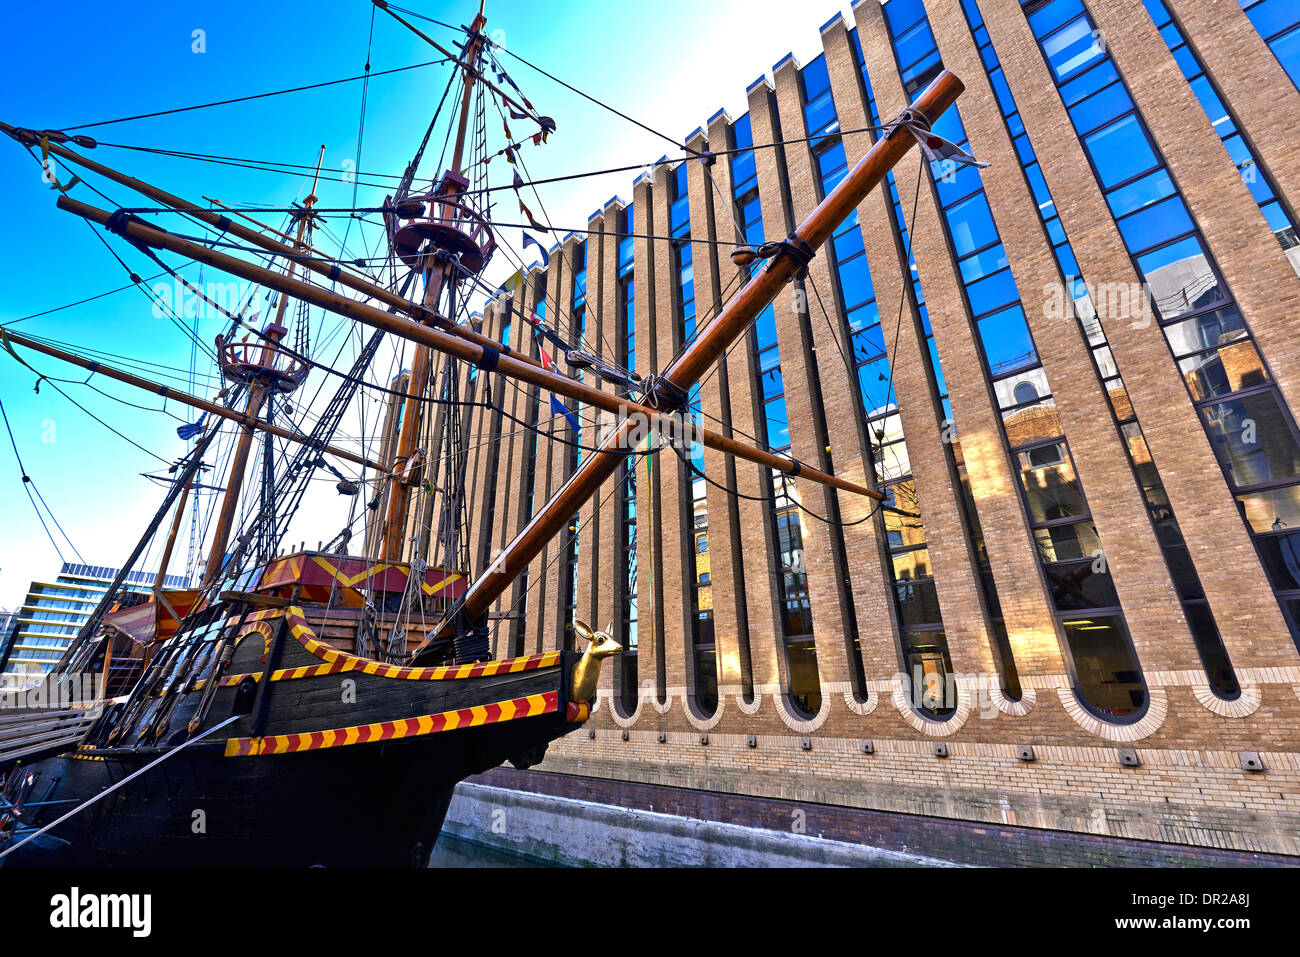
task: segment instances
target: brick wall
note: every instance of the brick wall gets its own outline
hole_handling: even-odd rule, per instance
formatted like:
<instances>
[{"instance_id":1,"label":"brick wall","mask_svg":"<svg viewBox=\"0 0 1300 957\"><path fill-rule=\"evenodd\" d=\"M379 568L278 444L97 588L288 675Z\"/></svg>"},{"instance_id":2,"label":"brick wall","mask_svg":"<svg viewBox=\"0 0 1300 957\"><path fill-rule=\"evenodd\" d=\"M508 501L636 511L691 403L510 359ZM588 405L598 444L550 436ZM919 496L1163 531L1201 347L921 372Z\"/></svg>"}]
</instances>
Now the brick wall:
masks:
<instances>
[{"instance_id":1,"label":"brick wall","mask_svg":"<svg viewBox=\"0 0 1300 957\"><path fill-rule=\"evenodd\" d=\"M920 322L887 195L878 189L857 208L953 666L961 696L955 714L940 722L917 710L897 683L901 649L881 524L866 501L798 482L805 502L823 516L838 504L844 529L805 519L804 534L823 707L811 719L791 706L775 579L780 561L759 467L708 453L706 472L747 499L707 491L720 699L712 716L691 705L687 474L668 451L642 468L637 490L641 699L613 707L614 668L607 666L588 726L551 745L541 776L492 779L647 802L650 792L725 816L777 814L762 801L803 802L845 834L888 842L907 832L1002 861L994 835L1020 834L1023 860L1042 863L1049 847L1077 862L1162 863L1166 844L1204 848L1204 862L1241 860L1217 853L1300 855L1300 657L1159 328L1111 322L1105 330L1137 415L1244 691L1227 702L1212 694L1076 318L1046 311L1040 293L1063 282L958 0L925 0L943 63L966 82L960 116L975 152L993 164L981 176L1150 690L1149 710L1134 724L1107 723L1081 705L1037 554L934 194L910 154L894 171L1023 697L1013 702L998 690L992 628ZM1087 0L1092 13L1287 397L1293 393L1300 283L1140 4ZM775 311L793 455L857 482L873 482L855 375L841 356L847 335L828 249L818 250L806 281L777 297ZM1084 276L1135 284L1138 278L1016 0L982 0L978 3ZM1169 5L1291 206L1300 180L1289 143L1300 130L1300 96L1233 2ZM817 171L806 140L798 64L787 57L747 89L765 236L783 238L818 204ZM659 164L632 183L637 369L661 370L677 350L678 297L668 230L670 164ZM849 32L857 30L881 117L893 117L906 103L879 3L861 0L847 21L837 16L820 30L848 162L854 165L875 141ZM704 326L733 282L729 115L720 112L690 137L691 148L722 153L711 170L696 160L687 169L698 322ZM740 342L710 379L701 401L719 431L755 435L762 408L748 342ZM622 333L615 294L616 201L593 217L588 245L588 339L599 344ZM603 626L614 608L618 511L602 509L581 542L578 616ZM557 538L531 569L523 652L557 645L563 625ZM573 239L551 256L548 319L566 329ZM564 480L564 446L538 442L538 504ZM495 547L521 526L520 490L497 483ZM525 442L518 434L499 444L498 474L522 480ZM515 295L521 309L536 295L536 272ZM512 346L530 349L525 323L515 320ZM1245 770L1242 752L1260 752L1265 771ZM524 415L523 395L510 390L506 407ZM1028 412L1006 429L1030 428ZM1120 763L1131 748L1140 764Z\"/></svg>"}]
</instances>

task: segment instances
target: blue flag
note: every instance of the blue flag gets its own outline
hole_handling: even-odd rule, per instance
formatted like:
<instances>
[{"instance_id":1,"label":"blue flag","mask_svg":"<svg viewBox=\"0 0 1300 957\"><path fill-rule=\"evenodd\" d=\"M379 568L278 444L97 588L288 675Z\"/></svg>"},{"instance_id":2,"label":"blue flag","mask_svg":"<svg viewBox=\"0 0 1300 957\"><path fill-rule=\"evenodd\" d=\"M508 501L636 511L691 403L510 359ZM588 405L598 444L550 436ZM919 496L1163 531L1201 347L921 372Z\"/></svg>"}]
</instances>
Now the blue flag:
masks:
<instances>
[{"instance_id":1,"label":"blue flag","mask_svg":"<svg viewBox=\"0 0 1300 957\"><path fill-rule=\"evenodd\" d=\"M176 433L180 438L188 441L203 431L204 423L207 413L205 412L197 421L191 424L186 424L176 428Z\"/></svg>"},{"instance_id":2,"label":"blue flag","mask_svg":"<svg viewBox=\"0 0 1300 957\"><path fill-rule=\"evenodd\" d=\"M543 245L535 238L526 232L522 232L523 239L521 244L525 250L530 244L537 247L542 257L543 265L549 265L549 254Z\"/></svg>"},{"instance_id":3,"label":"blue flag","mask_svg":"<svg viewBox=\"0 0 1300 957\"><path fill-rule=\"evenodd\" d=\"M552 415L563 415L567 420L575 433L579 431L579 425L576 416L552 393L550 397L550 406Z\"/></svg>"}]
</instances>

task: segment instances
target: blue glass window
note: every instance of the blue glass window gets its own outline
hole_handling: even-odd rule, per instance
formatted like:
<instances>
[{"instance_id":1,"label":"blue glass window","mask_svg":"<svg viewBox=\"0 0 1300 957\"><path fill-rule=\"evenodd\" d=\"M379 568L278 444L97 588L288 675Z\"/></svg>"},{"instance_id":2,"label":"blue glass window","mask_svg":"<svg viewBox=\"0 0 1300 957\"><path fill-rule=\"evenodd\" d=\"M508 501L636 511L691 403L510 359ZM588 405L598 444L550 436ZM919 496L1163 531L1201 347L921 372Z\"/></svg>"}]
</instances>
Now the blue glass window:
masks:
<instances>
[{"instance_id":1,"label":"blue glass window","mask_svg":"<svg viewBox=\"0 0 1300 957\"><path fill-rule=\"evenodd\" d=\"M1081 16L1041 42L1049 64L1059 80L1064 80L1105 55L1099 38L1086 18Z\"/></svg>"},{"instance_id":2,"label":"blue glass window","mask_svg":"<svg viewBox=\"0 0 1300 957\"><path fill-rule=\"evenodd\" d=\"M1290 76L1293 82L1300 86L1300 10L1289 0L1238 0L1241 6L1263 39L1267 42L1280 63Z\"/></svg>"},{"instance_id":3,"label":"blue glass window","mask_svg":"<svg viewBox=\"0 0 1300 957\"><path fill-rule=\"evenodd\" d=\"M1131 114L1083 138L1084 143L1091 156L1103 189L1109 189L1157 165L1156 157L1137 117Z\"/></svg>"}]
</instances>

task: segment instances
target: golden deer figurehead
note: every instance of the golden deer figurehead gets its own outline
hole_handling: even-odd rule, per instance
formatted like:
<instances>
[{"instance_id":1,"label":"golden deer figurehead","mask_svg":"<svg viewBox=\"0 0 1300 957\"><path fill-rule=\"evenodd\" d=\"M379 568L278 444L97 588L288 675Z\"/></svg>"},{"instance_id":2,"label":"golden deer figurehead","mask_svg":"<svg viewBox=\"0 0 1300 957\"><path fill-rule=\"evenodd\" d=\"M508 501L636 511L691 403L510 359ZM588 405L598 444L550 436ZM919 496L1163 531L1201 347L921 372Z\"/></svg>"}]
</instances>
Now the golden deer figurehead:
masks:
<instances>
[{"instance_id":1,"label":"golden deer figurehead","mask_svg":"<svg viewBox=\"0 0 1300 957\"><path fill-rule=\"evenodd\" d=\"M601 660L622 652L622 647L611 638L612 621L604 631L593 631L585 622L575 619L574 624L575 633L589 642L580 660L573 670L571 682L571 699L575 701L589 701L595 698L598 683Z\"/></svg>"}]
</instances>

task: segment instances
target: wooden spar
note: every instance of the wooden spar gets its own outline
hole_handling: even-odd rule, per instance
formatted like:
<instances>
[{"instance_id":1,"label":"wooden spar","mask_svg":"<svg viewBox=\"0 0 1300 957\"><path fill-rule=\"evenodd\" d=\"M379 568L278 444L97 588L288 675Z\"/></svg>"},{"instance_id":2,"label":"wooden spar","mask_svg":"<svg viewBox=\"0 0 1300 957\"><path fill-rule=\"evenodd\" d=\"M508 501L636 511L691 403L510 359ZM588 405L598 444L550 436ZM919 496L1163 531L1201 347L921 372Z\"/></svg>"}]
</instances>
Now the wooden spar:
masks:
<instances>
[{"instance_id":1,"label":"wooden spar","mask_svg":"<svg viewBox=\"0 0 1300 957\"><path fill-rule=\"evenodd\" d=\"M404 557L404 541L411 494L427 463L417 463L414 458L423 416L423 401L429 385L431 362L430 345L417 342L412 361L408 392L412 394L405 400L390 476L390 486L384 523L381 530L378 549L380 558L396 562ZM459 187L475 73L473 67L482 51L481 30L486 22L481 10L472 25L473 38L467 47L458 130L448 173L443 180L448 198L454 201L459 195ZM444 287L456 283L453 264L430 255L421 263L425 276L424 306L435 316Z\"/></svg>"},{"instance_id":2,"label":"wooden spar","mask_svg":"<svg viewBox=\"0 0 1300 957\"><path fill-rule=\"evenodd\" d=\"M461 610L465 621L477 622L541 550L624 463L636 447L635 423L626 418L594 454L584 455L576 472L537 513L466 592ZM789 281L801 272L801 263L788 250L773 257L766 268L754 276L662 374L671 389L686 393L719 359ZM828 196L813 211L789 238L811 251L819 250L831 237L835 226L845 220L917 142L911 132L900 123L882 137ZM932 125L965 89L956 76L944 70L922 93L911 107ZM413 659L463 623L448 615L433 634L412 653Z\"/></svg>"},{"instance_id":3,"label":"wooden spar","mask_svg":"<svg viewBox=\"0 0 1300 957\"><path fill-rule=\"evenodd\" d=\"M226 554L225 550L234 521L255 430L251 423L256 420L266 396L266 390L259 384L253 381L248 388L245 417L231 461L224 497L213 528L211 545L203 582L204 588L215 580L223 573ZM277 342L280 337L277 332L271 331L270 337Z\"/></svg>"},{"instance_id":4,"label":"wooden spar","mask_svg":"<svg viewBox=\"0 0 1300 957\"><path fill-rule=\"evenodd\" d=\"M61 144L50 142L49 149L51 153L140 193L164 206L183 211L187 215L275 254L298 261L304 268L328 277L342 285L400 311L431 323L449 334L483 346L499 347L491 338L451 322L426 308L383 287L346 271L335 261L302 257L301 251L233 220L224 214L207 209L129 175L81 155ZM0 121L0 130L23 143L30 133ZM541 368L540 362L516 352L516 359Z\"/></svg>"},{"instance_id":5,"label":"wooden spar","mask_svg":"<svg viewBox=\"0 0 1300 957\"><path fill-rule=\"evenodd\" d=\"M212 402L75 355L3 328L0 332L0 340L19 345L78 366L92 372L214 415L244 425L250 424L255 428L300 444L313 445L309 437L259 420L250 422L247 415ZM368 468L386 471L385 465L331 445L320 445L320 451Z\"/></svg>"},{"instance_id":6,"label":"wooden spar","mask_svg":"<svg viewBox=\"0 0 1300 957\"><path fill-rule=\"evenodd\" d=\"M255 430L254 424L269 394L258 379L248 383L245 419L231 460L224 495L213 529L209 556L204 581L205 586L216 580L223 573L226 548L235 519ZM269 368L275 364L276 347L286 332L283 322L290 296L282 293L277 308L276 317L265 333L271 344L261 349L259 364ZM315 193L326 147L322 145L311 190L303 203L305 212L299 215L294 248L301 250L312 219L312 210L318 198ZM286 277L293 279L297 260L290 258L286 270Z\"/></svg>"},{"instance_id":7,"label":"wooden spar","mask_svg":"<svg viewBox=\"0 0 1300 957\"><path fill-rule=\"evenodd\" d=\"M127 221L121 228L130 240L165 249L303 300L359 322L429 346L448 355L481 366L486 351L483 347L439 329L406 319L302 281L290 279L280 273L178 237L143 222ZM681 429L681 422L670 415L587 385L520 359L518 352L500 353L494 371L609 412L638 417L642 426L657 425ZM756 449L703 428L697 431L704 445L771 469L850 492L880 499L880 494L861 485L833 476L786 456ZM111 213L63 195L57 201L57 207L106 226Z\"/></svg>"},{"instance_id":8,"label":"wooden spar","mask_svg":"<svg viewBox=\"0 0 1300 957\"><path fill-rule=\"evenodd\" d=\"M257 219L243 211L235 209L218 199L204 195L203 199L233 215L241 217L263 231L289 242L294 242L294 237L275 228ZM305 242L300 244L304 251L327 260L332 258L332 256ZM345 262L337 261L341 270L349 270L352 275L364 282L368 282L368 278L358 273L352 266ZM408 304L411 308L415 308L413 304Z\"/></svg>"}]
</instances>

